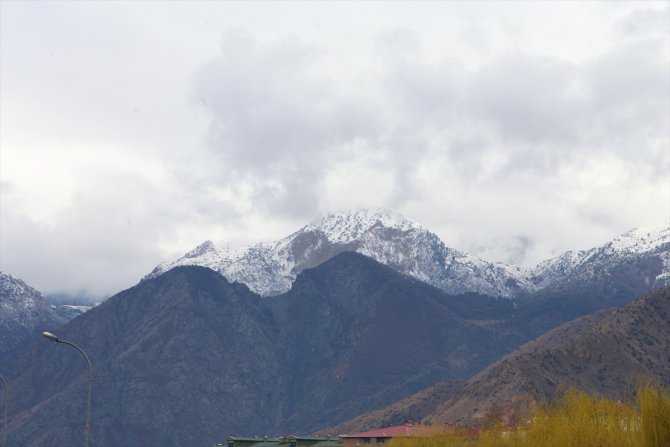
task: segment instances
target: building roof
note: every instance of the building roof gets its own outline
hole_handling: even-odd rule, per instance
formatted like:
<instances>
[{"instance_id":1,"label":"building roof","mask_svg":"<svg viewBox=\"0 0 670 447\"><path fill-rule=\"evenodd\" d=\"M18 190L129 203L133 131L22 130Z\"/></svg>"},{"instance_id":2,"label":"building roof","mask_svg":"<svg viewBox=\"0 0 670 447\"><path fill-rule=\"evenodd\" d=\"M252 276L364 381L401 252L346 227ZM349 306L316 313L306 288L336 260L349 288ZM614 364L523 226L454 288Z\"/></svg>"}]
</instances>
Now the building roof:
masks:
<instances>
[{"instance_id":1,"label":"building roof","mask_svg":"<svg viewBox=\"0 0 670 447\"><path fill-rule=\"evenodd\" d=\"M406 424L404 425L394 426L363 432L351 434L341 435L342 438L368 438L399 437L420 436L427 433L429 427L410 425Z\"/></svg>"}]
</instances>

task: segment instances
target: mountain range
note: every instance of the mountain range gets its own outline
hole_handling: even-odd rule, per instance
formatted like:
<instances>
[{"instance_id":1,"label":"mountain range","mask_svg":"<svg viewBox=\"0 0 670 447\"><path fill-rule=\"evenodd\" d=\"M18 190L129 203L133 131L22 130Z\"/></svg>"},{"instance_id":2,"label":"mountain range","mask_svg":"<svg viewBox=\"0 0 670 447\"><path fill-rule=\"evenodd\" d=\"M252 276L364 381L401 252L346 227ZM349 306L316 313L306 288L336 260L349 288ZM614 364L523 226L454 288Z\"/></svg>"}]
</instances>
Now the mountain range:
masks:
<instances>
[{"instance_id":1,"label":"mountain range","mask_svg":"<svg viewBox=\"0 0 670 447\"><path fill-rule=\"evenodd\" d=\"M462 316L461 300L425 283L403 275L360 254L346 252L298 275L291 290L269 301L207 268L191 266L178 267L118 294L60 328L56 334L64 340L75 340L88 354L95 367L91 443L102 446L151 445L211 445L234 433L306 433L385 405L451 376L464 380L519 343L513 337L502 339L496 330ZM6 371L11 389L11 443L17 445L72 445L79 437L85 400L86 378L85 362L76 351L41 338L12 360ZM486 310L489 297L472 298Z\"/></svg>"},{"instance_id":2,"label":"mountain range","mask_svg":"<svg viewBox=\"0 0 670 447\"><path fill-rule=\"evenodd\" d=\"M179 265L199 265L218 271L229 280L243 283L260 295L270 296L286 292L302 269L313 267L340 252L353 251L361 253L395 269L401 273L431 284L451 294L474 293L505 297L518 297L551 287L560 288L567 284L587 280L622 265L646 263L650 265L644 279L651 289L670 284L670 226L666 225L632 230L598 247L578 252L570 251L530 268L523 268L498 262L489 262L448 246L434 233L400 215L384 210L357 210L333 213L306 226L279 241L258 243L245 248L231 250L220 248L210 241L206 241L177 260L161 263L145 278L151 278Z\"/></svg>"},{"instance_id":3,"label":"mountain range","mask_svg":"<svg viewBox=\"0 0 670 447\"><path fill-rule=\"evenodd\" d=\"M529 269L488 262L446 246L435 234L397 215L382 210L333 213L279 241L236 250L223 250L208 241L176 261L163 263L133 287L65 323L35 290L9 275L0 303L24 303L26 309L36 309L33 328L7 326L10 335L24 334L2 366L10 389L10 439L14 445L72 445L80 438L86 386L85 362L76 351L35 336L44 329L79 344L90 356L95 368L91 443L103 446L148 445L210 445L232 434L277 434L314 432L356 418L337 430L397 422L398 417L432 421L475 421L499 407L514 408L556 393L564 371L589 390L610 393L622 385L594 366L585 366L585 374L560 366L588 352L611 354L623 367L615 372L634 371L667 374L662 349L669 345L666 332L649 330L653 325L670 327L665 306L670 295L642 299L634 316L628 302L669 282L670 229L666 227L633 230L591 250L567 253ZM617 351L608 338L587 334L616 334L617 322L622 322L626 339L634 349ZM626 361L644 351L638 363ZM618 320L606 320L618 311Z\"/></svg>"}]
</instances>

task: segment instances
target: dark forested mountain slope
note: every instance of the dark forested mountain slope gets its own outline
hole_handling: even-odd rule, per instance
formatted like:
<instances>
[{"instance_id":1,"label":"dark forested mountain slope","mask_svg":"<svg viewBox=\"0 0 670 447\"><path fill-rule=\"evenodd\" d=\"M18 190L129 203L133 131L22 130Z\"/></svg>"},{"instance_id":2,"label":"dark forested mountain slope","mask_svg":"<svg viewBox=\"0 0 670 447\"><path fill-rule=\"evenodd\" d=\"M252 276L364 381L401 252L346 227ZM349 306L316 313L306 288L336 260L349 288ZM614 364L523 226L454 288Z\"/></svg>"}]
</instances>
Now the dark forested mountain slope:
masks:
<instances>
[{"instance_id":1,"label":"dark forested mountain slope","mask_svg":"<svg viewBox=\"0 0 670 447\"><path fill-rule=\"evenodd\" d=\"M504 407L520 399L549 399L568 386L573 386L591 392L622 397L640 377L654 378L666 387L670 386L670 290L666 287L655 291L620 308L600 312L565 324L523 346L470 379L459 394L446 402L427 418L437 422L461 420L470 421L482 416L494 406Z\"/></svg>"},{"instance_id":2,"label":"dark forested mountain slope","mask_svg":"<svg viewBox=\"0 0 670 447\"><path fill-rule=\"evenodd\" d=\"M95 368L91 441L93 445L202 445L204 439L225 437L229 430L247 430L263 423L274 402L282 400L278 383L282 376L274 371L281 362L274 347L272 318L260 305L260 298L241 285L228 283L213 271L201 268L180 269L121 293L64 326L58 334L61 338L75 342L87 352ZM75 349L43 339L35 343L11 364L11 437L13 445L74 445L81 438L85 408L86 363Z\"/></svg>"},{"instance_id":3,"label":"dark forested mountain slope","mask_svg":"<svg viewBox=\"0 0 670 447\"><path fill-rule=\"evenodd\" d=\"M282 343L290 347L291 383L289 396L281 427L290 431L320 428L334 421L345 420L368 409L385 405L445 378L466 378L505 352L516 340L496 340L495 331L468 322L449 307L453 299L438 289L413 279L401 276L393 270L355 253L345 253L323 264L324 268L311 269L299 276L291 292L268 301L287 339Z\"/></svg>"},{"instance_id":4,"label":"dark forested mountain slope","mask_svg":"<svg viewBox=\"0 0 670 447\"><path fill-rule=\"evenodd\" d=\"M364 430L387 423L398 424L405 418L420 419L434 424L449 423L474 423L492 413L510 416L533 401L553 398L568 387L573 386L589 392L619 397L631 392L638 380L651 378L659 381L665 388L670 385L670 287L657 290L620 308L602 310L566 323L523 345L462 384L449 381L439 383L389 406L356 417L331 429L338 433Z\"/></svg>"},{"instance_id":5,"label":"dark forested mountain slope","mask_svg":"<svg viewBox=\"0 0 670 447\"><path fill-rule=\"evenodd\" d=\"M353 253L343 253L299 275L291 291L269 301L249 291L245 285L228 283L220 274L202 267L179 267L118 294L64 326L56 335L80 345L89 355L95 367L91 443L100 446L157 445L204 446L223 441L230 434L265 434L305 432L336 423L392 402L449 377L465 379L519 343L512 338L500 338L493 327L467 320L453 298L436 288L407 277L364 256ZM12 391L10 405L10 439L13 445L74 445L82 438L86 396L86 364L77 351L41 338L12 360L6 371Z\"/></svg>"}]
</instances>

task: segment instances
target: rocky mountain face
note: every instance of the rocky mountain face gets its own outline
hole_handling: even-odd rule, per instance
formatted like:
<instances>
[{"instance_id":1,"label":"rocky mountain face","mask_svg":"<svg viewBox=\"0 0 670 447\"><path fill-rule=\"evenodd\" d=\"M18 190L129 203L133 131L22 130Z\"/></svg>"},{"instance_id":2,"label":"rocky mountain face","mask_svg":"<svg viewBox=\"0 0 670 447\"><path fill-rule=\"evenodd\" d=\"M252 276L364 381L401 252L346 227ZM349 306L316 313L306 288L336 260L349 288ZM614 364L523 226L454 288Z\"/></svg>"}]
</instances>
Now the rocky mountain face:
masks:
<instances>
[{"instance_id":1,"label":"rocky mountain face","mask_svg":"<svg viewBox=\"0 0 670 447\"><path fill-rule=\"evenodd\" d=\"M228 280L244 283L252 290L264 296L276 295L288 291L297 275L304 269L313 267L343 251L355 251L372 258L404 274L428 283L451 294L475 293L493 296L521 298L545 290L551 296L565 292L575 295L587 293L594 284L612 283L611 287L631 290L614 290L614 295L627 296L643 293L670 283L670 226L666 225L632 230L601 246L578 252L569 252L528 269L487 261L446 246L437 235L399 215L387 211L369 210L358 210L331 214L276 242L260 243L246 248L231 250L222 249L207 241L177 260L160 264L146 278L153 278L179 265L198 265L208 267L223 274ZM622 304L615 298L611 305Z\"/></svg>"},{"instance_id":2,"label":"rocky mountain face","mask_svg":"<svg viewBox=\"0 0 670 447\"><path fill-rule=\"evenodd\" d=\"M553 398L570 386L598 394L621 398L633 388L639 378L654 378L664 387L670 386L670 309L670 286L655 291L620 308L604 310L567 323L522 346L468 380L456 393L452 393L444 400L433 390L451 389L451 381L423 391L379 412L385 416L399 410L406 413L411 406L419 411L413 414L430 423L474 423L492 413L512 416L534 401ZM367 416L361 416L343 425L343 427L357 427L365 424ZM435 396L442 401L438 406L434 403Z\"/></svg>"},{"instance_id":3,"label":"rocky mountain face","mask_svg":"<svg viewBox=\"0 0 670 447\"><path fill-rule=\"evenodd\" d=\"M0 272L0 359L4 361L6 356L20 347L29 340L39 334L45 328L56 329L66 321L56 314L39 292L21 280L6 273Z\"/></svg>"},{"instance_id":4,"label":"rocky mountain face","mask_svg":"<svg viewBox=\"0 0 670 447\"><path fill-rule=\"evenodd\" d=\"M260 243L243 249L228 250L216 247L211 241L207 241L177 260L160 264L146 278L153 278L179 265L198 265L208 267L223 274L228 280L244 283L252 290L264 296L276 295L288 291L298 274L305 269L314 267L341 252L354 251L365 255L393 268L402 273L433 285L451 294L473 292L495 296L511 297L534 288L520 269L500 263L491 263L446 246L438 236L417 224L391 212L375 210L359 210L335 213L315 222L276 242Z\"/></svg>"},{"instance_id":5,"label":"rocky mountain face","mask_svg":"<svg viewBox=\"0 0 670 447\"><path fill-rule=\"evenodd\" d=\"M520 343L512 337L503 338L493 327L471 319L472 306L464 309L461 300L356 253L343 253L299 274L290 292L268 300L204 267L178 267L118 294L62 327L56 335L81 346L92 360L95 370L91 443L100 446L155 445L209 446L235 433L266 434L306 433L385 405L447 378L465 379ZM11 389L10 442L14 445L73 445L81 439L86 399L86 363L74 349L42 338L13 359L6 373ZM484 314L495 312L489 297L472 297ZM501 300L505 309L513 309L508 300Z\"/></svg>"}]
</instances>

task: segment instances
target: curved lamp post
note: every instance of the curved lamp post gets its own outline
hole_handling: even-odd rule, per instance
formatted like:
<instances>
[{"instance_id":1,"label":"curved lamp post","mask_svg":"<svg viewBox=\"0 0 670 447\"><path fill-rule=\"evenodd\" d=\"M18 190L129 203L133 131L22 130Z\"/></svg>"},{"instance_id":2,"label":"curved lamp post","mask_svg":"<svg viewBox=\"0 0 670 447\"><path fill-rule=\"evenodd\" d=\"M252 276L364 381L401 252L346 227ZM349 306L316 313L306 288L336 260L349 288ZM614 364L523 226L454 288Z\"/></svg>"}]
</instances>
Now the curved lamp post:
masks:
<instances>
[{"instance_id":1,"label":"curved lamp post","mask_svg":"<svg viewBox=\"0 0 670 447\"><path fill-rule=\"evenodd\" d=\"M77 349L85 358L88 364L89 370L88 391L87 414L86 419L86 423L84 435L84 447L88 447L88 438L90 426L91 399L92 383L93 370L90 360L84 351L75 344L61 339L49 332L43 332L43 336L55 342L69 345Z\"/></svg>"},{"instance_id":2,"label":"curved lamp post","mask_svg":"<svg viewBox=\"0 0 670 447\"><path fill-rule=\"evenodd\" d=\"M7 447L7 413L8 393L8 389L4 377L0 374L0 380L3 384L5 391L4 395L3 430L3 447Z\"/></svg>"}]
</instances>

